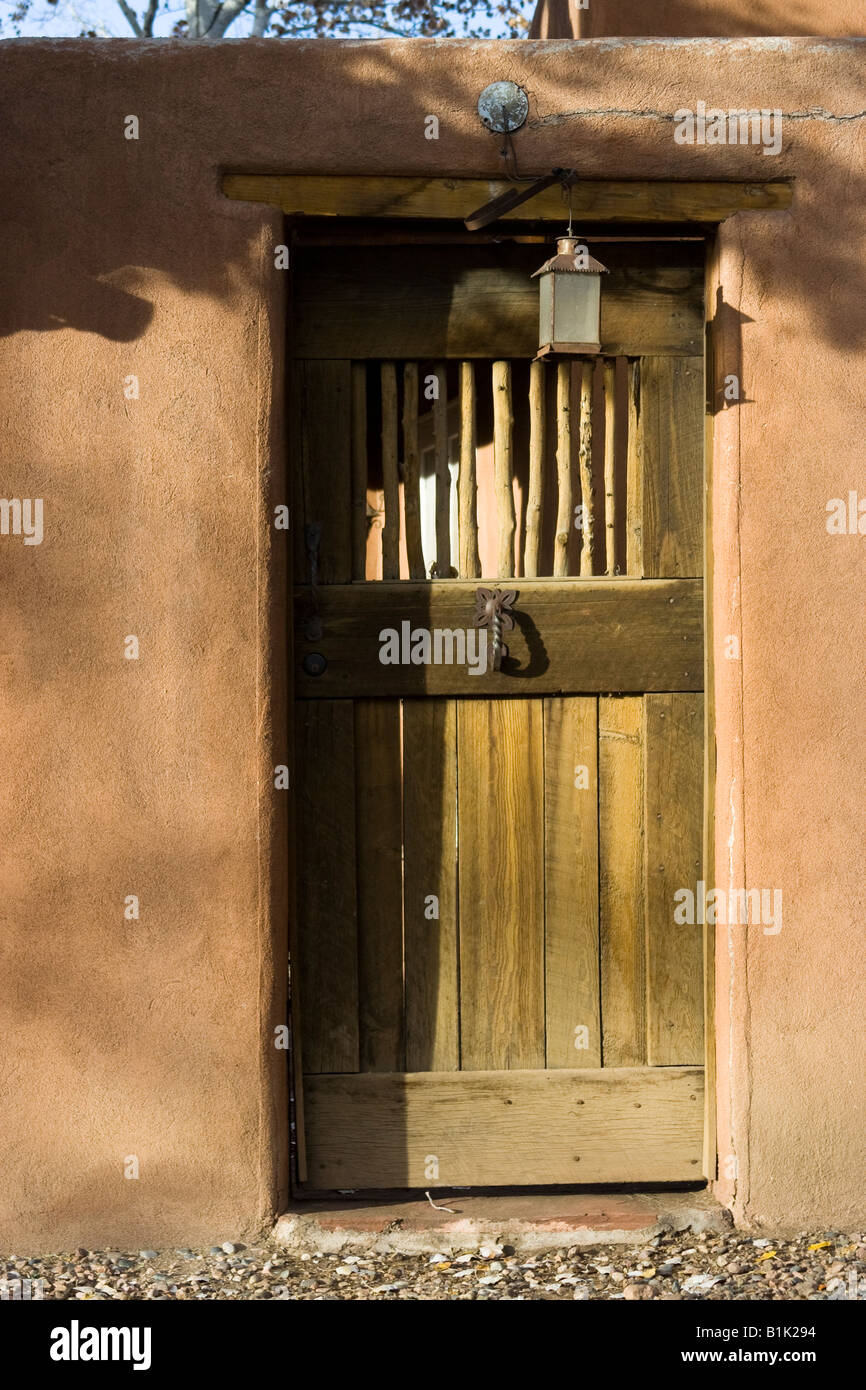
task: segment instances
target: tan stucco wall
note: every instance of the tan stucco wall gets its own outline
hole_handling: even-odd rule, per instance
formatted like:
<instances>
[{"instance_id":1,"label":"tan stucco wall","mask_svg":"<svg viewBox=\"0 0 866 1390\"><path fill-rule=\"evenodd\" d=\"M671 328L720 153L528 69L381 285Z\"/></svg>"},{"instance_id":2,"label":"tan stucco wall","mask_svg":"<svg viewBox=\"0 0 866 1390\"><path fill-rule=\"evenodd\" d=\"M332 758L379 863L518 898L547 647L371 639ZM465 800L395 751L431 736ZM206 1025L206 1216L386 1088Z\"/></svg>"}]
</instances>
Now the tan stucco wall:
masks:
<instances>
[{"instance_id":1,"label":"tan stucco wall","mask_svg":"<svg viewBox=\"0 0 866 1390\"><path fill-rule=\"evenodd\" d=\"M862 0L587 0L584 8L576 8L579 37L630 36L734 37L765 35L801 36L862 36L866 30L866 19Z\"/></svg>"},{"instance_id":2,"label":"tan stucco wall","mask_svg":"<svg viewBox=\"0 0 866 1390\"><path fill-rule=\"evenodd\" d=\"M719 414L716 428L717 882L745 870L747 885L783 888L786 919L778 937L743 928L719 933L719 1151L739 1157L739 1180L721 1187L742 1220L862 1222L863 1039L862 858L866 753L862 672L866 538L826 535L825 502L861 486L866 394L864 43L773 40L563 44L243 42L211 45L23 41L0 45L4 205L13 212L2 250L3 495L45 498L45 541L38 547L0 536L3 599L2 1026L5 1038L0 1242L25 1248L223 1238L261 1226L285 1195L285 1059L269 1042L282 1013L285 958L284 800L272 790L271 767L286 760L280 645L282 548L266 525L270 507L283 498L280 398L283 285L270 254L281 224L270 211L221 198L219 170L498 174L497 144L475 118L477 92L493 78L513 76L532 91L531 125L517 139L524 172L573 163L591 177L797 177L792 213L738 216L721 229L718 260L726 301L745 316L743 377L749 403ZM702 99L723 106L778 107L791 115L778 159L747 148L677 146L666 114ZM742 661L723 660L720 634L741 634ZM124 921L124 897L140 896L140 921ZM140 636L140 660L124 660L124 636ZM140 140L123 139L125 115L140 117ZM426 114L440 116L440 140L424 139ZM124 1156L139 1158L140 1179L124 1180ZM124 399L124 378L138 375L140 399Z\"/></svg>"}]
</instances>

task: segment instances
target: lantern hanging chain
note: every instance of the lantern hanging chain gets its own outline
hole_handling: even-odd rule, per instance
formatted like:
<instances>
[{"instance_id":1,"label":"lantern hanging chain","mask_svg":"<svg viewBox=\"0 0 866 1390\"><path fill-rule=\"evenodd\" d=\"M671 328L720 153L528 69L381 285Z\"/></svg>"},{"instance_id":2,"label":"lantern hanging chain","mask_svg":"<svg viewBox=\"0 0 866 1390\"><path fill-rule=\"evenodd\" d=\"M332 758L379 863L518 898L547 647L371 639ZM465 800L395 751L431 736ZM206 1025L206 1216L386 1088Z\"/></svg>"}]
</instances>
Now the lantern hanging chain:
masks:
<instances>
[{"instance_id":1,"label":"lantern hanging chain","mask_svg":"<svg viewBox=\"0 0 866 1390\"><path fill-rule=\"evenodd\" d=\"M568 196L568 230L567 234L570 239L573 235L573 193L574 177L567 179L563 177L561 185L563 202L565 202L566 192Z\"/></svg>"}]
</instances>

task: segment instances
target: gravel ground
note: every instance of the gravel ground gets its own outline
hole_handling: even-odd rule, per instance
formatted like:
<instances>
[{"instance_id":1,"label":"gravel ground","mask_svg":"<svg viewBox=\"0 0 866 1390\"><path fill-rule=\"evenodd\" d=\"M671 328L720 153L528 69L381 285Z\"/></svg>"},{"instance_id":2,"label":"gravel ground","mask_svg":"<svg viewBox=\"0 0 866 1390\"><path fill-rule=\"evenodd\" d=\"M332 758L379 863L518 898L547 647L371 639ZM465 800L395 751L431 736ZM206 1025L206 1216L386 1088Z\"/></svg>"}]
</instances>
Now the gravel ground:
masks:
<instances>
[{"instance_id":1,"label":"gravel ground","mask_svg":"<svg viewBox=\"0 0 866 1390\"><path fill-rule=\"evenodd\" d=\"M15 1280L27 1280L42 1280L45 1300L222 1300L591 1300L595 1299L786 1300L866 1299L866 1235L819 1232L786 1239L753 1238L739 1232L693 1234L685 1233L660 1235L644 1247L582 1246L531 1255L517 1253L506 1244L453 1254L300 1254L267 1243L253 1247L229 1243L201 1253L186 1249L125 1253L114 1250L86 1251L28 1259L11 1255L0 1263L3 1297L15 1297Z\"/></svg>"}]
</instances>

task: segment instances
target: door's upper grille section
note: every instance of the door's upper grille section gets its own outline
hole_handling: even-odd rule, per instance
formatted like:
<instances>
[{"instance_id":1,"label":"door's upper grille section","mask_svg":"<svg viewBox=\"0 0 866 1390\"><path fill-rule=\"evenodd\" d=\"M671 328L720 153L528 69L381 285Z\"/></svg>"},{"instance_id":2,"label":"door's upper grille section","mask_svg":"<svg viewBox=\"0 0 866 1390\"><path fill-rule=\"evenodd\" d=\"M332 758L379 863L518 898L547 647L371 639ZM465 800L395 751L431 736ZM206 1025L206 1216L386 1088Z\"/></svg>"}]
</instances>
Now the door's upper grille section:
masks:
<instances>
[{"instance_id":1,"label":"door's upper grille section","mask_svg":"<svg viewBox=\"0 0 866 1390\"><path fill-rule=\"evenodd\" d=\"M635 433L638 360L604 356L548 364L523 359L444 361L354 361L351 366L352 576L355 580L601 576L627 575L626 517L629 440Z\"/></svg>"}]
</instances>

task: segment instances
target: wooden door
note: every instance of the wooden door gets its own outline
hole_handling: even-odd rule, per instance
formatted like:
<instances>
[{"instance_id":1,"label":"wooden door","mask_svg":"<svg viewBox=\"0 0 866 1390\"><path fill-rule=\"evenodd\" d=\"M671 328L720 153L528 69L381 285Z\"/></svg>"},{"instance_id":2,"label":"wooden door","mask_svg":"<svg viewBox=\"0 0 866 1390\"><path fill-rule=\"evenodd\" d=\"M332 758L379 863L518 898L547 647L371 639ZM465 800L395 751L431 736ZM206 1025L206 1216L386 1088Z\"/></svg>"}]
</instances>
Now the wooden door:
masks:
<instances>
[{"instance_id":1,"label":"wooden door","mask_svg":"<svg viewBox=\"0 0 866 1390\"><path fill-rule=\"evenodd\" d=\"M546 254L542 246L303 248L296 257L292 382L297 880L297 945L293 962L308 1188L347 1189L681 1181L701 1178L703 1124L703 988L701 927L676 924L674 894L701 879L703 732L702 550L703 470L702 246L608 246L602 357L563 366L530 364L537 311L529 270ZM471 640L478 585L517 590L508 656L498 671Z\"/></svg>"}]
</instances>

